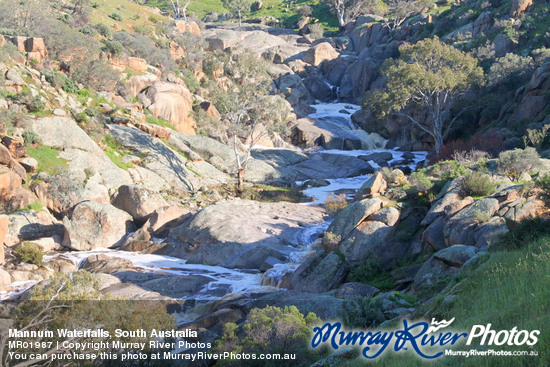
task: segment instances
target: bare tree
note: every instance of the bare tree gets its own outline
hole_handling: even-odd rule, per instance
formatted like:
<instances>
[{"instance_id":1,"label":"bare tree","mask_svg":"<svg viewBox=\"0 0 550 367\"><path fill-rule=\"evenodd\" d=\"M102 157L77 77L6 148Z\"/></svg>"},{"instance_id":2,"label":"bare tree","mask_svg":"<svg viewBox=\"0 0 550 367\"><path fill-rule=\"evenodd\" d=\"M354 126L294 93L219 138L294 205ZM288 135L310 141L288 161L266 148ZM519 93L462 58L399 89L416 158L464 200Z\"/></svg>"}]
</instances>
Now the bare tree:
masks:
<instances>
[{"instance_id":1,"label":"bare tree","mask_svg":"<svg viewBox=\"0 0 550 367\"><path fill-rule=\"evenodd\" d=\"M430 0L387 0L387 8L385 14L386 18L385 25L392 30L394 30L401 26L401 25L405 20L414 15L418 14L431 5Z\"/></svg>"},{"instance_id":2,"label":"bare tree","mask_svg":"<svg viewBox=\"0 0 550 367\"><path fill-rule=\"evenodd\" d=\"M180 0L170 0L174 13L174 17L179 20L182 16L186 22L188 20L187 17L186 11L187 13L187 8L191 2L191 0L185 0L183 1L183 5L180 5Z\"/></svg>"}]
</instances>

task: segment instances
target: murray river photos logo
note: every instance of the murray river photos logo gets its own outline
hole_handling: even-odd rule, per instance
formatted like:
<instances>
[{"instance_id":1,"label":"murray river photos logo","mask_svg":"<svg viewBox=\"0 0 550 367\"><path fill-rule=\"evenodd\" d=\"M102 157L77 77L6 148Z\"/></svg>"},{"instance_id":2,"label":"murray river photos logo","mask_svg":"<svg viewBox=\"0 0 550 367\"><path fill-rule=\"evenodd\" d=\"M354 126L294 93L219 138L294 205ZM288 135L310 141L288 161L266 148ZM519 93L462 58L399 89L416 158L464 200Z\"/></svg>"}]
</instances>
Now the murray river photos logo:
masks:
<instances>
[{"instance_id":1,"label":"murray river photos logo","mask_svg":"<svg viewBox=\"0 0 550 367\"><path fill-rule=\"evenodd\" d=\"M328 323L313 329L313 335L311 345L313 349L323 345L328 345L335 350L345 346L357 346L362 347L362 356L368 359L373 359L392 349L396 352L411 350L419 356L426 359L436 359L445 354L445 350L464 342L468 346L533 346L538 342L539 330L528 331L519 329L515 327L510 330L493 330L491 324L473 326L470 332L460 332L450 331L446 329L454 322L454 318L449 321L445 320L437 321L433 318L431 323L423 321L414 323L405 319L401 321L404 327L391 330L382 330L348 331L343 329L340 322Z\"/></svg>"}]
</instances>

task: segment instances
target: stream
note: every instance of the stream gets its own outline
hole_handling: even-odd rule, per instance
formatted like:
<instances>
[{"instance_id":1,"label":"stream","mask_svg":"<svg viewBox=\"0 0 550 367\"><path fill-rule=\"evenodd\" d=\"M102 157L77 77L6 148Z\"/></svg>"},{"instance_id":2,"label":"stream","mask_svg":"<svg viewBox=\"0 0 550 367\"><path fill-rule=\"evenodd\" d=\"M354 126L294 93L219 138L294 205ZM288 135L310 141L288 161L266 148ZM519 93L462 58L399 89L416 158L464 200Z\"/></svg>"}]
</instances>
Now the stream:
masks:
<instances>
[{"instance_id":1,"label":"stream","mask_svg":"<svg viewBox=\"0 0 550 367\"><path fill-rule=\"evenodd\" d=\"M212 279L191 298L201 303L207 303L238 293L257 291L276 291L283 278L294 270L317 251L323 233L330 224L330 220L311 226L304 226L297 238L297 243L290 253L286 262L277 265L263 273L257 270L230 269L218 266L187 264L185 260L167 256L107 249L76 252L65 252L43 257L46 263L55 259L64 258L70 260L78 267L90 255L103 253L109 256L127 259L132 262L137 271L185 277L191 275L199 275ZM329 130L341 137L360 139L365 142L365 146L372 146L373 142L380 142L381 137L375 136L371 137L368 133L355 127L350 116L361 107L353 105L338 103L313 105L318 110L309 117L318 121L322 128ZM303 190L304 194L313 200L303 205L322 204L330 194L341 192L351 192L360 188L371 175L361 175L363 176L328 179L329 185L320 187L311 187ZM404 152L383 149L369 150L324 150L320 148L315 154L341 154L359 156L381 151L391 153L393 158L389 163L400 161ZM0 300L13 299L35 284L35 282L12 283L13 292L0 292ZM426 158L427 152L414 152L415 156L411 168ZM380 168L374 161L368 162L375 168ZM297 182L298 186L303 182Z\"/></svg>"}]
</instances>

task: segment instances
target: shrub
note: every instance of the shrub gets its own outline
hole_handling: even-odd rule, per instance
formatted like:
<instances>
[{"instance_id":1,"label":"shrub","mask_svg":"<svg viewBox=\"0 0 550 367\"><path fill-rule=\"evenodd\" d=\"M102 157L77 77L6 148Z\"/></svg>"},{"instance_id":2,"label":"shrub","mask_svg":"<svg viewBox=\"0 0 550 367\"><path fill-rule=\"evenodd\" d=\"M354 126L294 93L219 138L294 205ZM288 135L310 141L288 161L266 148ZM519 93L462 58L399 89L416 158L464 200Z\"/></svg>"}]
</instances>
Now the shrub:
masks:
<instances>
[{"instance_id":1,"label":"shrub","mask_svg":"<svg viewBox=\"0 0 550 367\"><path fill-rule=\"evenodd\" d=\"M96 30L103 36L107 38L111 38L112 36L112 32L110 28L106 25L102 23L98 23L100 24L95 25Z\"/></svg>"},{"instance_id":2,"label":"shrub","mask_svg":"<svg viewBox=\"0 0 550 367\"><path fill-rule=\"evenodd\" d=\"M28 130L24 132L23 131L22 138L23 136L25 146L29 146L34 144L38 144L42 142L42 140L38 134L33 131Z\"/></svg>"},{"instance_id":3,"label":"shrub","mask_svg":"<svg viewBox=\"0 0 550 367\"><path fill-rule=\"evenodd\" d=\"M455 152L468 152L474 150L487 152L487 153L491 158L502 151L504 146L504 138L500 133L491 130L483 134L477 133L468 140L466 141L457 140L451 141L442 146L438 154L429 160L429 164L434 164L440 161L446 161L444 160L454 159Z\"/></svg>"},{"instance_id":4,"label":"shrub","mask_svg":"<svg viewBox=\"0 0 550 367\"><path fill-rule=\"evenodd\" d=\"M224 324L223 335L215 344L215 350L221 353L227 352L244 353L255 355L270 353L289 353L296 354L296 359L286 361L280 360L262 361L261 366L285 366L308 365L315 361L316 353L308 349L309 339L315 325L322 322L313 312L305 316L294 306L281 308L270 306L261 309L255 308L250 311L241 329L234 323ZM259 366L258 361L254 359L239 360L239 366ZM233 365L234 361L225 358L217 363L221 365Z\"/></svg>"},{"instance_id":5,"label":"shrub","mask_svg":"<svg viewBox=\"0 0 550 367\"><path fill-rule=\"evenodd\" d=\"M309 30L309 34L313 39L317 39L322 38L324 34L324 30L322 26L320 24L316 23L307 26Z\"/></svg>"},{"instance_id":6,"label":"shrub","mask_svg":"<svg viewBox=\"0 0 550 367\"><path fill-rule=\"evenodd\" d=\"M363 264L354 267L350 272L348 278L352 282L357 282L366 283L370 280L374 278L383 271L380 263L377 259L368 257Z\"/></svg>"},{"instance_id":7,"label":"shrub","mask_svg":"<svg viewBox=\"0 0 550 367\"><path fill-rule=\"evenodd\" d=\"M31 242L25 242L18 245L13 249L13 255L16 260L20 262L25 263L34 264L38 266L42 266L43 252L42 254L43 249L41 245Z\"/></svg>"},{"instance_id":8,"label":"shrub","mask_svg":"<svg viewBox=\"0 0 550 367\"><path fill-rule=\"evenodd\" d=\"M326 232L325 232L322 240L322 244L326 252L329 253L333 251L338 248L338 246L342 238L341 236L328 231Z\"/></svg>"},{"instance_id":9,"label":"shrub","mask_svg":"<svg viewBox=\"0 0 550 367\"><path fill-rule=\"evenodd\" d=\"M487 196L491 194L495 191L497 185L493 182L491 178L488 174L477 171L471 171L463 176L462 187L464 192L466 196L480 197Z\"/></svg>"},{"instance_id":10,"label":"shrub","mask_svg":"<svg viewBox=\"0 0 550 367\"><path fill-rule=\"evenodd\" d=\"M344 325L348 328L358 328L362 329L376 326L385 321L385 317L382 311L382 302L378 299L374 299L370 297L365 297L358 299L345 301L342 312L340 316Z\"/></svg>"},{"instance_id":11,"label":"shrub","mask_svg":"<svg viewBox=\"0 0 550 367\"><path fill-rule=\"evenodd\" d=\"M106 40L104 43L104 51L113 55L120 55L124 53L124 47L120 42L116 41Z\"/></svg>"},{"instance_id":12,"label":"shrub","mask_svg":"<svg viewBox=\"0 0 550 367\"><path fill-rule=\"evenodd\" d=\"M458 162L468 167L471 167L489 158L489 154L486 151L476 150L473 149L469 151L455 151L453 154L453 159Z\"/></svg>"},{"instance_id":13,"label":"shrub","mask_svg":"<svg viewBox=\"0 0 550 367\"><path fill-rule=\"evenodd\" d=\"M507 250L512 251L525 248L527 246L531 243L535 242L539 239L550 235L550 222L546 219L539 217L535 218L525 219L518 223L513 222L509 223L509 231L502 235L499 240L495 244L491 246L491 250Z\"/></svg>"},{"instance_id":14,"label":"shrub","mask_svg":"<svg viewBox=\"0 0 550 367\"><path fill-rule=\"evenodd\" d=\"M134 56L145 59L148 63L155 66L160 64L164 67L166 71L173 71L177 69L177 65L172 58L168 50L159 47L148 37L144 35L138 34L133 35L126 32L118 32L114 34L113 39L119 43Z\"/></svg>"},{"instance_id":15,"label":"shrub","mask_svg":"<svg viewBox=\"0 0 550 367\"><path fill-rule=\"evenodd\" d=\"M114 20L117 21L122 21L123 19L121 15L117 13L112 13L109 17Z\"/></svg>"},{"instance_id":16,"label":"shrub","mask_svg":"<svg viewBox=\"0 0 550 367\"><path fill-rule=\"evenodd\" d=\"M98 276L84 271L79 271L69 276L58 273L52 278L34 287L31 291L28 299L20 303L12 315L15 327L24 328L31 330L51 330L54 337L48 340L53 342L53 346L67 340L73 340L68 337L59 336L55 330L64 329L95 330L99 328L103 329L114 335L116 329L127 330L134 330L139 327L149 335L152 330L170 330L176 328L174 318L166 312L166 305L155 301L125 300L118 296L116 300L110 295L100 293L101 282ZM24 351L32 354L45 353L50 349L47 343L38 343L45 339L32 338L27 340L32 346ZM77 340L83 344L80 353L97 353L97 349L93 349L93 342L103 341L105 338L95 338L84 336ZM143 341L143 337L120 337L121 342L134 342ZM128 351L112 347L108 347L103 350L107 353L123 353ZM24 350L13 347L10 352L22 352ZM148 344L142 353L151 353ZM54 360L53 365L59 366L67 363L56 364ZM47 315L37 319L36 315ZM162 348L161 353L169 350ZM56 353L66 353L60 350Z\"/></svg>"},{"instance_id":17,"label":"shrub","mask_svg":"<svg viewBox=\"0 0 550 367\"><path fill-rule=\"evenodd\" d=\"M550 129L550 124L545 124L539 129L527 129L527 135L523 137L524 143L526 148L530 144L537 149L540 149L546 138L547 134Z\"/></svg>"},{"instance_id":18,"label":"shrub","mask_svg":"<svg viewBox=\"0 0 550 367\"><path fill-rule=\"evenodd\" d=\"M42 73L48 83L57 88L61 88L68 93L78 93L78 88L72 79L64 75L64 74L53 71L44 71Z\"/></svg>"},{"instance_id":19,"label":"shrub","mask_svg":"<svg viewBox=\"0 0 550 367\"><path fill-rule=\"evenodd\" d=\"M46 107L46 105L42 98L38 95L31 98L27 101L25 103L27 107L30 112L38 112L44 110Z\"/></svg>"},{"instance_id":20,"label":"shrub","mask_svg":"<svg viewBox=\"0 0 550 367\"><path fill-rule=\"evenodd\" d=\"M429 190L433 187L434 183L426 176L425 169L422 169L412 173L409 180L411 188L417 192L425 192Z\"/></svg>"},{"instance_id":21,"label":"shrub","mask_svg":"<svg viewBox=\"0 0 550 367\"><path fill-rule=\"evenodd\" d=\"M330 194L325 201L324 205L327 212L332 214L340 211L345 208L348 204L347 197L345 194L339 194L335 196L334 194Z\"/></svg>"},{"instance_id":22,"label":"shrub","mask_svg":"<svg viewBox=\"0 0 550 367\"><path fill-rule=\"evenodd\" d=\"M78 68L72 75L73 79L78 83L84 84L88 87L99 91L112 90L118 78L118 73L109 66L100 60L90 60Z\"/></svg>"},{"instance_id":23,"label":"shrub","mask_svg":"<svg viewBox=\"0 0 550 367\"><path fill-rule=\"evenodd\" d=\"M547 207L550 207L550 175L546 176L538 179L535 183L536 187L537 187L542 190L539 194L540 199L544 201Z\"/></svg>"},{"instance_id":24,"label":"shrub","mask_svg":"<svg viewBox=\"0 0 550 367\"><path fill-rule=\"evenodd\" d=\"M517 86L525 83L531 75L535 65L533 59L530 57L523 57L512 53L508 53L503 57L499 58L490 68L487 78L487 84L490 86L495 86L501 84L513 90L517 89Z\"/></svg>"},{"instance_id":25,"label":"shrub","mask_svg":"<svg viewBox=\"0 0 550 367\"><path fill-rule=\"evenodd\" d=\"M540 159L538 154L534 148L530 147L523 149L516 149L507 151L500 153L497 162L498 167L500 171L508 176L515 181L519 180L524 173L528 173L540 166Z\"/></svg>"},{"instance_id":26,"label":"shrub","mask_svg":"<svg viewBox=\"0 0 550 367\"><path fill-rule=\"evenodd\" d=\"M82 27L80 30L81 33L91 36L94 36L98 34L98 31L93 27L89 25Z\"/></svg>"},{"instance_id":27,"label":"shrub","mask_svg":"<svg viewBox=\"0 0 550 367\"><path fill-rule=\"evenodd\" d=\"M311 6L307 5L303 5L296 9L296 13L304 17L308 17L312 15L312 10Z\"/></svg>"}]
</instances>

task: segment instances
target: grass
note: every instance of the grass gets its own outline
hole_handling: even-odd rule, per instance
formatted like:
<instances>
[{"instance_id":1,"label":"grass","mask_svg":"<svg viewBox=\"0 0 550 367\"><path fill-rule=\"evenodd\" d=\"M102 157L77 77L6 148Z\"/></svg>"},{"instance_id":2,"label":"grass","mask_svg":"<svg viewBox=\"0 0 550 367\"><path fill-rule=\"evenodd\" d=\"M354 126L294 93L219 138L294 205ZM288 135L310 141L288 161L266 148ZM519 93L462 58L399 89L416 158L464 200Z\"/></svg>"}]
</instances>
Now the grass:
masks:
<instances>
[{"instance_id":1,"label":"grass","mask_svg":"<svg viewBox=\"0 0 550 367\"><path fill-rule=\"evenodd\" d=\"M104 152L111 161L120 168L126 170L134 167L135 164L122 162L121 158L127 154L122 150L123 148L117 140L111 135L105 135L104 140L105 148Z\"/></svg>"},{"instance_id":2,"label":"grass","mask_svg":"<svg viewBox=\"0 0 550 367\"><path fill-rule=\"evenodd\" d=\"M146 119L147 123L156 125L169 128L175 131L177 131L177 130L174 126L174 125L167 121L161 118L158 118L154 116L150 115L148 115Z\"/></svg>"},{"instance_id":3,"label":"grass","mask_svg":"<svg viewBox=\"0 0 550 367\"><path fill-rule=\"evenodd\" d=\"M169 22L169 18L161 15L156 14L153 10L143 6L135 2L128 0L118 0L114 1L110 0L94 0L93 2L98 6L92 9L92 23L97 24L102 23L108 26L114 30L118 27L122 30L129 31L133 31L134 27L155 27L155 24L149 18L153 18L159 21ZM115 21L110 17L113 13L117 13L122 17L122 21Z\"/></svg>"},{"instance_id":4,"label":"grass","mask_svg":"<svg viewBox=\"0 0 550 367\"><path fill-rule=\"evenodd\" d=\"M273 17L283 22L286 27L292 27L300 18L296 11L300 6L307 5L311 6L312 10L312 17L317 18L325 30L334 31L338 31L338 21L327 5L321 0L299 0L295 2L288 8L283 0L262 0L263 6L259 11L251 12L243 18L248 20L266 17ZM223 6L222 0L201 0L191 2L188 8L188 14L189 14L201 19L206 15L210 13L224 14L230 11ZM148 0L146 5L158 7L166 11L171 11L170 1L166 0Z\"/></svg>"},{"instance_id":5,"label":"grass","mask_svg":"<svg viewBox=\"0 0 550 367\"><path fill-rule=\"evenodd\" d=\"M289 202L296 203L303 202L304 198L300 191L297 188L291 187L274 186L262 184L256 184L250 188L246 189L241 196L244 199L255 200L265 202Z\"/></svg>"},{"instance_id":6,"label":"grass","mask_svg":"<svg viewBox=\"0 0 550 367\"><path fill-rule=\"evenodd\" d=\"M59 151L54 148L43 145L38 145L38 146L27 149L28 154L32 157L38 161L38 172L44 172L51 175L56 174L59 170L59 168L63 168L68 167L67 160L64 159L58 156Z\"/></svg>"},{"instance_id":7,"label":"grass","mask_svg":"<svg viewBox=\"0 0 550 367\"><path fill-rule=\"evenodd\" d=\"M527 366L540 367L550 365L550 312L550 286L550 233L545 229L549 223L539 219L521 224L500 240L502 250L492 252L492 256L476 269L466 271L458 277L460 282L452 291L456 298L449 306L441 303L442 296L439 296L435 307L425 318L448 319L457 318L453 325L454 329L469 332L473 325L485 325L491 323L491 330L511 330L514 326L519 330L539 330L538 342L534 347L522 346L479 346L479 339L475 339L471 346L458 345L452 350L465 350L476 349L481 350L538 351L539 357L520 356L508 357L494 356L444 357L430 363L433 366L504 366ZM425 361L415 357L412 353L403 352L395 353L389 352L376 359L372 365L377 366L424 366ZM422 314L434 304L421 306L417 313ZM359 360L354 360L342 365L347 366L359 365ZM539 227L539 231L525 232L535 227ZM521 241L518 237L523 231L525 235Z\"/></svg>"}]
</instances>

